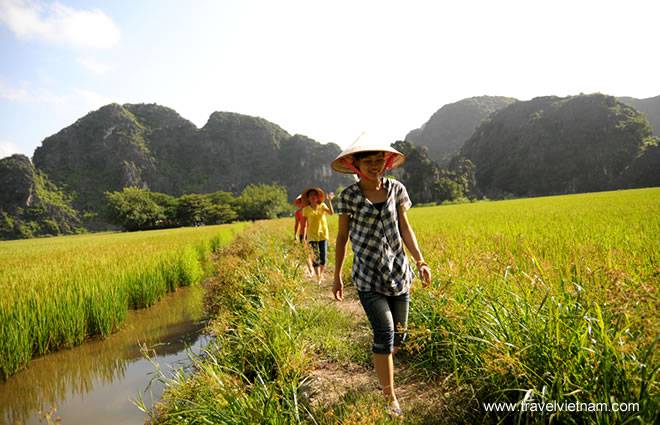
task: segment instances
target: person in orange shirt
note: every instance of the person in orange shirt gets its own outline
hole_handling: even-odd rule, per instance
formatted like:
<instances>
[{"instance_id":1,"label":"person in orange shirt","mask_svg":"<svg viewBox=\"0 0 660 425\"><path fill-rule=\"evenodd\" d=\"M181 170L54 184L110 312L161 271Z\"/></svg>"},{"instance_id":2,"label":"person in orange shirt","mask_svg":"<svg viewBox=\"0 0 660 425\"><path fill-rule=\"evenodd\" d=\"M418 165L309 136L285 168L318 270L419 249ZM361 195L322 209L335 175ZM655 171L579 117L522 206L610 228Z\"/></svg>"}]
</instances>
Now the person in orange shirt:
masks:
<instances>
[{"instance_id":1,"label":"person in orange shirt","mask_svg":"<svg viewBox=\"0 0 660 425\"><path fill-rule=\"evenodd\" d=\"M305 227L305 237L312 249L312 263L317 281L320 286L327 261L327 252L329 233L326 216L334 214L333 206L331 202L334 196L332 192L328 194L328 206L324 202L326 197L324 191L319 188L310 188L303 192L302 196L307 202L307 206L303 209L302 214L306 220Z\"/></svg>"}]
</instances>

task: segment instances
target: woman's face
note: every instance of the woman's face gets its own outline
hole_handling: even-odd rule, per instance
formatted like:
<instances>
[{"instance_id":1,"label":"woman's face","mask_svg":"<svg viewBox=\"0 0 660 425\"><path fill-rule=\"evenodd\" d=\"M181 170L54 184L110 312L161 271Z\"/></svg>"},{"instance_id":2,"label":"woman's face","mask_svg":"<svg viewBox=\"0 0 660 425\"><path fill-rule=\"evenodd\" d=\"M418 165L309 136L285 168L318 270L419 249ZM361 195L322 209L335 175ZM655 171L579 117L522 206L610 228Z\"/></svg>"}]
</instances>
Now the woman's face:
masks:
<instances>
[{"instance_id":1,"label":"woman's face","mask_svg":"<svg viewBox=\"0 0 660 425\"><path fill-rule=\"evenodd\" d=\"M314 205L318 203L319 201L319 196L317 192L315 191L310 191L308 194L308 199L310 203Z\"/></svg>"},{"instance_id":2,"label":"woman's face","mask_svg":"<svg viewBox=\"0 0 660 425\"><path fill-rule=\"evenodd\" d=\"M385 160L384 153L380 152L363 158L356 161L356 166L360 171L364 175L372 179L377 179L383 174L385 166Z\"/></svg>"}]
</instances>

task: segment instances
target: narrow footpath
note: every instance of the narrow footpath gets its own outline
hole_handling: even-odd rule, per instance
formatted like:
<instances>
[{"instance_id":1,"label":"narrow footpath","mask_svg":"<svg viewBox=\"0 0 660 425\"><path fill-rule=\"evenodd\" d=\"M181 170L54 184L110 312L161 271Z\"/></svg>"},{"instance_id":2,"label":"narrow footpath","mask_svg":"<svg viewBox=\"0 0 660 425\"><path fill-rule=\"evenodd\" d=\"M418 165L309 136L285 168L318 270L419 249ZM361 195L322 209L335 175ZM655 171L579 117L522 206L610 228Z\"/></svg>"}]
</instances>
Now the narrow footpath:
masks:
<instances>
[{"instance_id":1,"label":"narrow footpath","mask_svg":"<svg viewBox=\"0 0 660 425\"><path fill-rule=\"evenodd\" d=\"M351 333L346 340L352 341L366 353L364 363L347 360L341 362L319 356L312 371L314 394L311 400L313 405L332 405L361 396L379 402L381 392L379 384L371 363L370 347L372 338L371 330L363 309L359 301L356 289L350 284L345 285L343 302L336 302L332 294L332 290L334 267L329 265L321 285L316 284L312 279L306 279L305 285L310 289L307 302L332 306L338 310L340 314L352 322ZM395 357L395 387L404 415L401 419L393 418L391 423L430 424L443 424L443 411L446 405L442 382L426 381L420 378L420 374L411 369L402 358L404 356ZM377 416L373 423L382 423ZM365 421L369 422L369 417L363 417Z\"/></svg>"}]
</instances>

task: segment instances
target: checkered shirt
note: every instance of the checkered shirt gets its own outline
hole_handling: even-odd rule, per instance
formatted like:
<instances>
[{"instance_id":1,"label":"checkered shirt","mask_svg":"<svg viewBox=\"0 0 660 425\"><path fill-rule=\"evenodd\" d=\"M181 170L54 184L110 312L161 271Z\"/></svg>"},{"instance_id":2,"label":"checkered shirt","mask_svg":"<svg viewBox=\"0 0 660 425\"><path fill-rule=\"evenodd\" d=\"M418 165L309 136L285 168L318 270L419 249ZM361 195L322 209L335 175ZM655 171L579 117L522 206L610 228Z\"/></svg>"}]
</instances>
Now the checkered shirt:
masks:
<instances>
[{"instance_id":1,"label":"checkered shirt","mask_svg":"<svg viewBox=\"0 0 660 425\"><path fill-rule=\"evenodd\" d=\"M399 228L397 208L400 204L406 211L412 205L405 186L396 180L385 178L382 183L387 192L387 199L380 212L364 195L356 182L350 185L339 194L336 200L336 213L350 216L349 233L354 254L352 273L352 280L359 291L372 291L392 296L404 294L409 290L414 274L408 262Z\"/></svg>"}]
</instances>

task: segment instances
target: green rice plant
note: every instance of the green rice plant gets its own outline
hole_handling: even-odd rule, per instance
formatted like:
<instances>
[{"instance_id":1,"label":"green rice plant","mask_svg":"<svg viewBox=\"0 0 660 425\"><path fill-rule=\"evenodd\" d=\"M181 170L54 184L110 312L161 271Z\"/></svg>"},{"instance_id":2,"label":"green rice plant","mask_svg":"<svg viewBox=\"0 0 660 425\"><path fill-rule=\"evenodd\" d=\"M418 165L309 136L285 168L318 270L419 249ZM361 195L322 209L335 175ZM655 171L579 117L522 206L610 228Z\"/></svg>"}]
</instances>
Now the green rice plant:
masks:
<instances>
[{"instance_id":1,"label":"green rice plant","mask_svg":"<svg viewBox=\"0 0 660 425\"><path fill-rule=\"evenodd\" d=\"M654 423L658 413L658 370L660 366L656 352L659 324L657 313L658 251L660 244L660 189L636 190L438 207L411 211L410 217L421 245L436 275L431 290L415 289L412 297L408 359L422 373L451 377L456 386L469 385L478 393L479 402L532 400L547 402L638 402L639 412L555 413L534 419L521 414L519 421L552 421L556 423ZM511 415L501 413L495 420L511 420Z\"/></svg>"},{"instance_id":2,"label":"green rice plant","mask_svg":"<svg viewBox=\"0 0 660 425\"><path fill-rule=\"evenodd\" d=\"M441 378L451 414L434 418L412 412L403 423L656 423L658 418L658 297L658 252L660 229L660 189L635 190L431 207L412 210L408 213L427 261L433 267L434 279L430 288L422 289L417 280L413 286L408 339L401 359L421 378ZM153 412L156 423L398 423L385 416L376 396L348 392L335 404L313 409L308 402L308 373L317 357L361 363L369 363L340 340L340 333L350 334L351 321L345 321L332 305L311 301L301 284L301 247L289 241L290 221L273 221L256 229L250 239L240 239L223 251L218 270L206 293L205 303L215 317L212 327L218 339L196 363L195 374L165 381L168 389L161 405ZM521 404L532 400L542 402L639 402L639 412L555 412L551 414L507 413L486 413L481 403L503 401ZM330 219L331 236L336 232L336 219ZM349 283L350 262L343 273Z\"/></svg>"},{"instance_id":3,"label":"green rice plant","mask_svg":"<svg viewBox=\"0 0 660 425\"><path fill-rule=\"evenodd\" d=\"M0 242L0 355L0 379L4 379L22 367L34 356L82 343L87 338L94 335L107 336L121 325L129 308L139 308L151 306L166 293L179 287L199 282L208 266L209 253L218 250L232 239L236 233L246 226L242 222L233 225L211 226L128 233L110 233L59 237L44 239Z\"/></svg>"}]
</instances>

